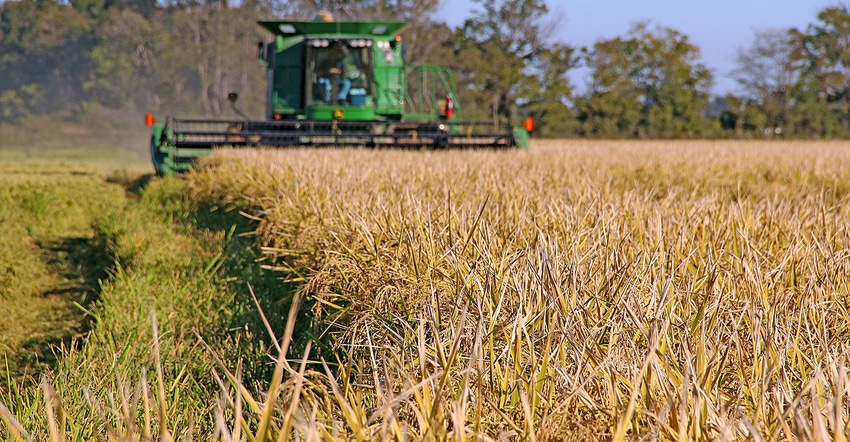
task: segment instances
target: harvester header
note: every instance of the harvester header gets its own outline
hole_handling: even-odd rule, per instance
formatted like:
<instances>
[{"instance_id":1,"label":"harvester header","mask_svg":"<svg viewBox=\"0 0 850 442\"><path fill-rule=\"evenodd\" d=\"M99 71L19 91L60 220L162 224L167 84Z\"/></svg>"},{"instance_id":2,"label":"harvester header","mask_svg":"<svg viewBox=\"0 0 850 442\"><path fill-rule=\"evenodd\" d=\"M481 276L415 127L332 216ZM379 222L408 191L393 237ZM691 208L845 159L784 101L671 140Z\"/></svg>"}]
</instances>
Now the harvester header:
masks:
<instances>
[{"instance_id":1,"label":"harvester header","mask_svg":"<svg viewBox=\"0 0 850 442\"><path fill-rule=\"evenodd\" d=\"M195 159L223 146L321 147L346 146L405 148L505 148L527 146L529 132L524 128L494 126L492 122L464 121L452 71L445 67L429 65L410 66L405 63L402 39L399 33L407 24L399 21L262 21L258 24L274 35L274 40L259 42L258 59L267 72L265 120L251 120L235 109L243 120L189 120L169 117L159 124L152 116L145 119L152 128L151 153L157 173L174 174L189 168ZM233 92L228 98L235 103L237 95Z\"/></svg>"}]
</instances>

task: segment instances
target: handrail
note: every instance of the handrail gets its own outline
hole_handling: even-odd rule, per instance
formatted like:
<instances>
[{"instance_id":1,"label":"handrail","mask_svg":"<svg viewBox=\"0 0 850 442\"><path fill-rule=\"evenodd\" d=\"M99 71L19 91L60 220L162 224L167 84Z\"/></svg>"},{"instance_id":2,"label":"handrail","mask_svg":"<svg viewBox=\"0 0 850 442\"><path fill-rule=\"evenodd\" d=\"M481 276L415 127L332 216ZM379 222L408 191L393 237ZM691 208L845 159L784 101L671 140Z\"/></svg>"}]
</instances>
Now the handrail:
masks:
<instances>
[{"instance_id":1,"label":"handrail","mask_svg":"<svg viewBox=\"0 0 850 442\"><path fill-rule=\"evenodd\" d=\"M447 67L431 65L418 65L409 67L407 72L408 81L405 90L405 113L438 116L440 110L438 105L438 101L443 101L451 95L455 107L456 121L462 120L462 114L452 71Z\"/></svg>"}]
</instances>

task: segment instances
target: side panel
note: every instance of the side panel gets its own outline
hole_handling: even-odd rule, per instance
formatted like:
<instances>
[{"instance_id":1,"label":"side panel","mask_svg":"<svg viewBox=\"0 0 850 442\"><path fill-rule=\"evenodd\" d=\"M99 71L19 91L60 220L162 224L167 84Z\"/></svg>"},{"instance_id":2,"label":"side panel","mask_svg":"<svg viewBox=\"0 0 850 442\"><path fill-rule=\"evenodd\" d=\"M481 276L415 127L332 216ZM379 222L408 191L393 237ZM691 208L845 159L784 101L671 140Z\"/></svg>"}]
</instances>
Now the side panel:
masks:
<instances>
[{"instance_id":1,"label":"side panel","mask_svg":"<svg viewBox=\"0 0 850 442\"><path fill-rule=\"evenodd\" d=\"M394 41L376 40L374 47L374 54L376 113L386 116L391 119L400 119L404 111L404 101L406 86L405 70L401 52L401 45Z\"/></svg>"},{"instance_id":2,"label":"side panel","mask_svg":"<svg viewBox=\"0 0 850 442\"><path fill-rule=\"evenodd\" d=\"M388 67L375 67L375 74L376 102L376 112L380 114L402 114L404 107L405 86L406 82L404 78L404 68L390 66Z\"/></svg>"},{"instance_id":3,"label":"side panel","mask_svg":"<svg viewBox=\"0 0 850 442\"><path fill-rule=\"evenodd\" d=\"M274 110L273 107L273 103L275 94L274 83L274 75L275 71L271 64L267 67L266 76L266 83L267 87L266 100L266 119L273 119Z\"/></svg>"},{"instance_id":4,"label":"side panel","mask_svg":"<svg viewBox=\"0 0 850 442\"><path fill-rule=\"evenodd\" d=\"M303 89L304 81L303 75L304 69L304 48L303 39L298 38L294 39L278 39L277 46L277 51L274 57L273 89L271 94L272 114L292 115L298 112L303 106L304 93Z\"/></svg>"}]
</instances>

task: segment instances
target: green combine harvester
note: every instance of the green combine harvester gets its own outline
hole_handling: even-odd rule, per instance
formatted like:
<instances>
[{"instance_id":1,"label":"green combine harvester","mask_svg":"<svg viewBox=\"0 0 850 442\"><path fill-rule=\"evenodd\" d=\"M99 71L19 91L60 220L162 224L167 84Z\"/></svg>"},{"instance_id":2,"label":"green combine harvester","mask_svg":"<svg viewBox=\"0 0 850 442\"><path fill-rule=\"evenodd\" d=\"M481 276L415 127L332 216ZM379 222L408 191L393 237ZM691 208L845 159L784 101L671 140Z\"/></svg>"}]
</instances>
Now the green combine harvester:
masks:
<instances>
[{"instance_id":1,"label":"green combine harvester","mask_svg":"<svg viewBox=\"0 0 850 442\"><path fill-rule=\"evenodd\" d=\"M495 125L491 122L471 122L463 120L453 75L448 68L430 65L408 66L404 61L400 32L407 23L391 21L329 22L264 21L258 23L276 36L273 41L259 43L259 58L267 68L266 120L209 120L168 118L161 123L148 113L145 124L152 127L151 154L157 173L165 175L175 174L190 168L193 162L218 147L262 146L281 147L316 146L359 146L377 148L497 148L526 147L533 122L530 118L519 128ZM233 92L229 97L234 106L238 96Z\"/></svg>"}]
</instances>

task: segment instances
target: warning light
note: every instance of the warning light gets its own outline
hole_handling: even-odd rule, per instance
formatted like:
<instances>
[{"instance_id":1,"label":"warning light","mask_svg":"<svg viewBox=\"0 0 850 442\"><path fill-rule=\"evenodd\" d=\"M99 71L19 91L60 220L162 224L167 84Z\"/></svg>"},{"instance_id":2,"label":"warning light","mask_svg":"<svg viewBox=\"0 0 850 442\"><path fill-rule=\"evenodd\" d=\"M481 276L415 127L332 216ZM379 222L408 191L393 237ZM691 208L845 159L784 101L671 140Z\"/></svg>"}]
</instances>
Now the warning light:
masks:
<instances>
[{"instance_id":1,"label":"warning light","mask_svg":"<svg viewBox=\"0 0 850 442\"><path fill-rule=\"evenodd\" d=\"M344 118L345 114L344 110L342 109L334 109L332 113L332 118L335 120L340 120Z\"/></svg>"},{"instance_id":2,"label":"warning light","mask_svg":"<svg viewBox=\"0 0 850 442\"><path fill-rule=\"evenodd\" d=\"M153 124L157 122L157 121L153 116L153 115L149 113L145 115L145 124L147 127L151 127Z\"/></svg>"},{"instance_id":3,"label":"warning light","mask_svg":"<svg viewBox=\"0 0 850 442\"><path fill-rule=\"evenodd\" d=\"M529 116L523 123L522 125L529 133L534 131L534 121L533 117Z\"/></svg>"}]
</instances>

